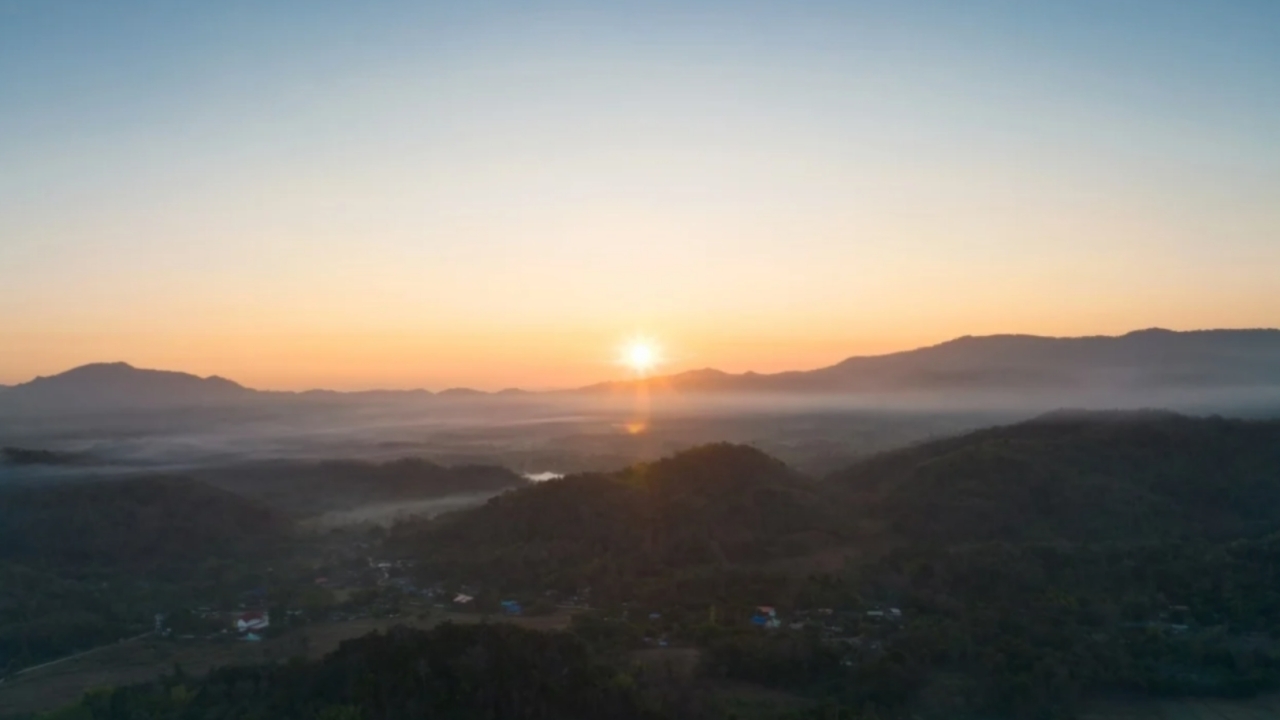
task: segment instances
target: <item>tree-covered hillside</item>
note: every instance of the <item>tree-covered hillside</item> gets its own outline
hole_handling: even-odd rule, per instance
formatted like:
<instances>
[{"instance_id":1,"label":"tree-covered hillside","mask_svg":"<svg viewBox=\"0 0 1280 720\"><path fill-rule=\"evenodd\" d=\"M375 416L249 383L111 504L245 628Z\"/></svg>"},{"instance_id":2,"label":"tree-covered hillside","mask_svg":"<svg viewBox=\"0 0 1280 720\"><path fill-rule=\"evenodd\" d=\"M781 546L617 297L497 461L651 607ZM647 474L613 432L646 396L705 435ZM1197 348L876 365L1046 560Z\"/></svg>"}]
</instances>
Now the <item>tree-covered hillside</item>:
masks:
<instances>
[{"instance_id":1,"label":"tree-covered hillside","mask_svg":"<svg viewBox=\"0 0 1280 720\"><path fill-rule=\"evenodd\" d=\"M242 497L192 480L160 477L30 485L0 489L0 674L145 631L153 626L152 615L169 595L184 595L183 588L208 587L224 576L247 573L268 561L290 534L289 527L276 513Z\"/></svg>"},{"instance_id":2,"label":"tree-covered hillside","mask_svg":"<svg viewBox=\"0 0 1280 720\"><path fill-rule=\"evenodd\" d=\"M181 478L153 477L145 478L62 483L43 486L22 486L0 489L0 559L63 570L111 568L143 572L173 568L214 556L225 557L257 552L262 544L278 540L288 528L274 512L248 499L205 484Z\"/></svg>"},{"instance_id":3,"label":"tree-covered hillside","mask_svg":"<svg viewBox=\"0 0 1280 720\"><path fill-rule=\"evenodd\" d=\"M447 575L479 574L508 586L544 585L569 589L607 577L639 577L697 565L723 566L795 556L842 542L840 516L825 498L819 486L766 455L749 447L720 444L700 447L660 461L609 474L584 474L542 483L492 499L482 507L423 522L404 524L395 529L389 544L395 551Z\"/></svg>"},{"instance_id":4,"label":"tree-covered hillside","mask_svg":"<svg viewBox=\"0 0 1280 720\"><path fill-rule=\"evenodd\" d=\"M1004 541L1148 541L1164 539L1231 539L1280 531L1280 423L1187 417L1164 413L1058 413L1020 424L984 430L879 455L814 482L749 446L709 445L616 473L577 475L508 493L480 508L397 528L391 548L449 575L472 574L516 585L565 586L610 576L631 577L696 566L744 565L842 547L861 554L886 547Z\"/></svg>"},{"instance_id":5,"label":"tree-covered hillside","mask_svg":"<svg viewBox=\"0 0 1280 720\"><path fill-rule=\"evenodd\" d=\"M507 625L444 625L428 632L397 628L385 635L374 635L348 642L322 661L270 667L225 668L202 680L176 675L148 685L91 693L80 704L56 715L79 720L161 720L238 718L272 720L408 720L412 718L535 720L643 720L664 717L641 698L631 677L594 661L585 645L571 634L534 632Z\"/></svg>"},{"instance_id":6,"label":"tree-covered hillside","mask_svg":"<svg viewBox=\"0 0 1280 720\"><path fill-rule=\"evenodd\" d=\"M882 524L895 539L911 543L951 543L994 540L1066 540L1079 542L1189 538L1229 538L1266 533L1280 528L1280 422L1193 418L1166 413L1057 413L1019 424L993 428L880 455L829 476L827 483L846 493L851 516L869 524Z\"/></svg>"}]
</instances>

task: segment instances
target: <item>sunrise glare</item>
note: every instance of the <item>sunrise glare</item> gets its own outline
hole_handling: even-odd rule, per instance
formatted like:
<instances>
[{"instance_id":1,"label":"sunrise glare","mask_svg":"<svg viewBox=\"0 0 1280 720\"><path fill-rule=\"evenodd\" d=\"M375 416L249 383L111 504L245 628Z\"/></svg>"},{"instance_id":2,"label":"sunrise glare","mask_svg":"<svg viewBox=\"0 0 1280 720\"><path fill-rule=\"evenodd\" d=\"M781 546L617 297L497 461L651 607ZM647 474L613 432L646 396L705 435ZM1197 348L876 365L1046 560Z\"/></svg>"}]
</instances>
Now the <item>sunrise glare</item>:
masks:
<instances>
[{"instance_id":1,"label":"sunrise glare","mask_svg":"<svg viewBox=\"0 0 1280 720\"><path fill-rule=\"evenodd\" d=\"M638 375L645 375L652 371L660 361L659 349L655 341L648 338L638 338L628 341L623 350L623 363Z\"/></svg>"}]
</instances>

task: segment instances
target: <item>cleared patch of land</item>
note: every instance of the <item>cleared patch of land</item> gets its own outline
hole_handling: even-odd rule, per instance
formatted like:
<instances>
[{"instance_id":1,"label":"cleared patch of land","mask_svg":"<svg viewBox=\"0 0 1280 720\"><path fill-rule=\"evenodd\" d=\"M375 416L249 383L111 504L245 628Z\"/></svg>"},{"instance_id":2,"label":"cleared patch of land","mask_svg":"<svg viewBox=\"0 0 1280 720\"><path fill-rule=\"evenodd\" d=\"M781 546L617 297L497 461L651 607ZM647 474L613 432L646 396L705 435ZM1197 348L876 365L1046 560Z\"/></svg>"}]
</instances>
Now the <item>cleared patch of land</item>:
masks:
<instances>
[{"instance_id":1,"label":"cleared patch of land","mask_svg":"<svg viewBox=\"0 0 1280 720\"><path fill-rule=\"evenodd\" d=\"M486 619L479 615L438 612L424 620L413 617L357 620L319 624L297 629L257 643L238 641L179 641L150 637L101 648L50 666L12 677L0 684L0 717L45 711L72 703L90 689L146 682L179 666L190 675L202 675L217 667L268 663L300 656L318 658L336 649L341 642L400 625L425 629L444 622L475 623ZM567 628L571 615L568 610L545 616L490 619L540 630L553 630Z\"/></svg>"}]
</instances>

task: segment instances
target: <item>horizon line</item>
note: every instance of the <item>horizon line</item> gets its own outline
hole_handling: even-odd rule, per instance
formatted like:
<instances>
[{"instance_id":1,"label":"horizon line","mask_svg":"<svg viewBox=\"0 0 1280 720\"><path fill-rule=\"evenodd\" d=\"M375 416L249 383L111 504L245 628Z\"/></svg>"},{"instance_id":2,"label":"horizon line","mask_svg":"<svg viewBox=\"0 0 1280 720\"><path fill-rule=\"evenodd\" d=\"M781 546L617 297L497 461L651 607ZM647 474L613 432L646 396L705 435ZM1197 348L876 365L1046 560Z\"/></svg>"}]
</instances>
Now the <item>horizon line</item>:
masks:
<instances>
[{"instance_id":1,"label":"horizon line","mask_svg":"<svg viewBox=\"0 0 1280 720\"><path fill-rule=\"evenodd\" d=\"M1189 330L1174 330L1156 326L1132 330L1114 335L1101 334L1066 336L1040 335L1029 333L996 333L984 335L965 334L928 345L921 345L877 354L851 355L830 364L807 368L761 373L750 370L734 373L709 366L646 376L641 378L604 380L573 386L532 389L510 386L494 390L487 390L466 386L453 386L434 391L423 387L382 387L357 390L341 390L319 387L291 390L252 387L217 373L204 376L182 370L143 367L124 360L88 362L50 375L38 375L28 380L10 385L0 384L0 390L12 389L92 367L122 366L141 372L171 373L196 378L203 381L225 381L251 392L299 395L317 393L345 395L388 393L419 393L431 395L462 394L500 395L505 394L547 394L573 392L673 378L696 373L715 373L732 377L756 376L765 377L796 373L812 372L836 367L848 361L867 358L880 358L932 349L964 340L1010 338L1022 338L1048 340L1120 339L1145 333L1160 333L1187 335L1200 333L1249 332L1280 332L1280 328L1272 327L1204 328Z\"/></svg>"}]
</instances>

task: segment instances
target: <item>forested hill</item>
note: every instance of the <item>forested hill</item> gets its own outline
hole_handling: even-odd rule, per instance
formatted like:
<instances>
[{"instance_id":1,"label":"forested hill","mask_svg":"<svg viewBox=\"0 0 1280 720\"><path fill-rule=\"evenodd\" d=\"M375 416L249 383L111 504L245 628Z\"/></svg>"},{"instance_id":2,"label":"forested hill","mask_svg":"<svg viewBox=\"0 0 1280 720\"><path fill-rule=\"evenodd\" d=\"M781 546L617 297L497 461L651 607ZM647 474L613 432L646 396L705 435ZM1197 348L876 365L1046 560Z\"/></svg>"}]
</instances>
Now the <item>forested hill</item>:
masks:
<instances>
[{"instance_id":1,"label":"forested hill","mask_svg":"<svg viewBox=\"0 0 1280 720\"><path fill-rule=\"evenodd\" d=\"M1014 425L987 429L876 456L828 477L826 483L842 491L854 517L879 522L900 540L951 543L996 540L1147 540L1185 538L1228 538L1261 534L1280 528L1280 422L1187 417L1168 413L1063 413Z\"/></svg>"},{"instance_id":2,"label":"forested hill","mask_svg":"<svg viewBox=\"0 0 1280 720\"><path fill-rule=\"evenodd\" d=\"M343 643L340 649L322 660L272 666L222 669L201 680L175 674L148 685L92 692L64 716L94 720L125 718L272 718L278 720L381 718L482 718L586 720L648 720L669 717L640 694L633 676L595 661L582 641L569 633L539 633L507 625L444 625L429 632L395 628L386 635L373 635Z\"/></svg>"},{"instance_id":3,"label":"forested hill","mask_svg":"<svg viewBox=\"0 0 1280 720\"><path fill-rule=\"evenodd\" d=\"M477 572L513 585L545 584L574 587L577 582L607 575L629 577L668 568L750 562L801 554L840 541L841 518L815 482L799 475L780 462L750 447L720 444L693 449L659 461L608 474L584 474L546 482L494 498L484 506L426 522L398 526L390 541L394 548L444 570Z\"/></svg>"},{"instance_id":4,"label":"forested hill","mask_svg":"<svg viewBox=\"0 0 1280 720\"><path fill-rule=\"evenodd\" d=\"M1280 422L1195 418L1166 413L1058 413L1016 425L993 428L879 455L816 482L751 447L708 445L612 474L585 474L540 484L495 498L483 507L397 528L391 538L393 551L450 574L469 574L517 585L559 587L612 575L623 578L685 567L739 565L800 556L837 547L861 548L912 545L952 545L982 542L1214 540L1256 536L1280 530Z\"/></svg>"},{"instance_id":5,"label":"forested hill","mask_svg":"<svg viewBox=\"0 0 1280 720\"><path fill-rule=\"evenodd\" d=\"M456 494L491 493L527 484L527 480L515 472L499 466L477 465L445 467L417 457L382 463L355 461L278 461L240 465L197 472L196 477L214 485L263 502L292 516L307 516L334 510L343 510L368 504L438 497Z\"/></svg>"},{"instance_id":6,"label":"forested hill","mask_svg":"<svg viewBox=\"0 0 1280 720\"><path fill-rule=\"evenodd\" d=\"M287 526L273 511L235 494L188 479L158 477L69 483L46 486L21 486L0 490L0 559L38 567L66 569L108 568L139 571L166 568L215 556L225 557L255 552L258 545L280 539L287 531Z\"/></svg>"}]
</instances>

